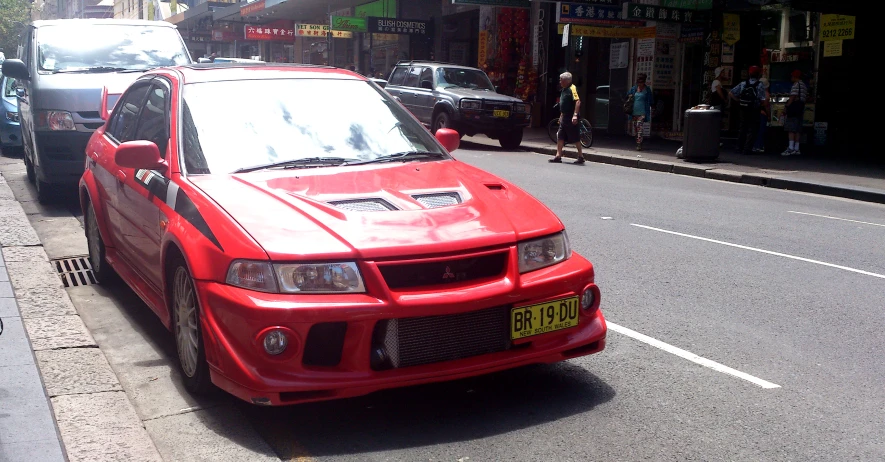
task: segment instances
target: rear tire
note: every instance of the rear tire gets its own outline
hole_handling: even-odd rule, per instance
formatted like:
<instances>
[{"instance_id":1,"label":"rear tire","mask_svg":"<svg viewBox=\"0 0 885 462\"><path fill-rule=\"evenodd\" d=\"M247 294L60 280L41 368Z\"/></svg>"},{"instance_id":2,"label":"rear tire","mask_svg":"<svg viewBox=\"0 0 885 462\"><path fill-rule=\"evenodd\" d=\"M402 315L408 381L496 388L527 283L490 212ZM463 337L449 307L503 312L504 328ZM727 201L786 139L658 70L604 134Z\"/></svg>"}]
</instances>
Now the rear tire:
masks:
<instances>
[{"instance_id":1,"label":"rear tire","mask_svg":"<svg viewBox=\"0 0 885 462\"><path fill-rule=\"evenodd\" d=\"M548 134L550 138L553 143L558 143L558 132L560 127L560 123L558 118L557 118L550 121L548 125Z\"/></svg>"},{"instance_id":2,"label":"rear tire","mask_svg":"<svg viewBox=\"0 0 885 462\"><path fill-rule=\"evenodd\" d=\"M593 138L592 127L590 123L587 119L581 119L580 124L582 125L582 129L580 132L580 139L581 145L585 148L590 148L593 143Z\"/></svg>"},{"instance_id":3,"label":"rear tire","mask_svg":"<svg viewBox=\"0 0 885 462\"><path fill-rule=\"evenodd\" d=\"M119 277L115 271L107 262L105 245L101 237L96 213L94 207L90 200L84 218L85 231L89 253L89 258L93 273L98 283L107 286L119 281Z\"/></svg>"},{"instance_id":4,"label":"rear tire","mask_svg":"<svg viewBox=\"0 0 885 462\"><path fill-rule=\"evenodd\" d=\"M510 150L518 149L521 144L523 136L523 130L520 129L507 132L501 133L499 140L500 145L505 149Z\"/></svg>"},{"instance_id":5,"label":"rear tire","mask_svg":"<svg viewBox=\"0 0 885 462\"><path fill-rule=\"evenodd\" d=\"M187 390L195 394L204 394L212 388L208 364L205 357L205 349L202 332L200 306L193 280L183 258L175 256L170 263L167 274L167 283L172 321L172 328L179 360L179 365L182 376L182 380Z\"/></svg>"},{"instance_id":6,"label":"rear tire","mask_svg":"<svg viewBox=\"0 0 885 462\"><path fill-rule=\"evenodd\" d=\"M48 183L35 178L35 184L37 195L37 199L39 203L43 205L47 205L52 203L53 199L52 185Z\"/></svg>"}]
</instances>

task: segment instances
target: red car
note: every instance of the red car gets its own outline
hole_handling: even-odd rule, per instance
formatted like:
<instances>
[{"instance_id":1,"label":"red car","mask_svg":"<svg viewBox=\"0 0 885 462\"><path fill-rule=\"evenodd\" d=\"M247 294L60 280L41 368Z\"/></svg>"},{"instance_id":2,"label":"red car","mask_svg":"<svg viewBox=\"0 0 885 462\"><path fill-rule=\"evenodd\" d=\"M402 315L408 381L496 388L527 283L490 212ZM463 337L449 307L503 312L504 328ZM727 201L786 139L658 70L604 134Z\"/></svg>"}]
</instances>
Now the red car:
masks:
<instances>
[{"instance_id":1,"label":"red car","mask_svg":"<svg viewBox=\"0 0 885 462\"><path fill-rule=\"evenodd\" d=\"M361 395L383 389L468 377L535 363L550 363L602 351L607 333L592 264L571 250L562 222L543 204L510 183L452 158L448 152L458 148L458 133L440 129L435 138L381 88L358 75L331 67L268 65L198 65L160 69L144 74L124 92L89 142L80 191L91 262L100 282L119 275L151 308L174 334L184 383L194 393L214 385L258 405L282 405Z\"/></svg>"}]
</instances>

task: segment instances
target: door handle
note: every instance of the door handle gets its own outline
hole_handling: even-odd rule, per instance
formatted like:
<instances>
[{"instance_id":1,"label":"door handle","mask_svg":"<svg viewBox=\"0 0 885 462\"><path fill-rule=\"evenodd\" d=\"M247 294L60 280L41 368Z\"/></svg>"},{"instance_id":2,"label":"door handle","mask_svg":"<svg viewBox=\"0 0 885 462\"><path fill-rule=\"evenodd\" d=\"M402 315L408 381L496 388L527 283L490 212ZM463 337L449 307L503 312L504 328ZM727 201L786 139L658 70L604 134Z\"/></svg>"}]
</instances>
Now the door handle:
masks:
<instances>
[{"instance_id":1,"label":"door handle","mask_svg":"<svg viewBox=\"0 0 885 462\"><path fill-rule=\"evenodd\" d=\"M118 171L115 175L116 179L121 183L125 183L126 179L126 174L123 170L118 170Z\"/></svg>"}]
</instances>

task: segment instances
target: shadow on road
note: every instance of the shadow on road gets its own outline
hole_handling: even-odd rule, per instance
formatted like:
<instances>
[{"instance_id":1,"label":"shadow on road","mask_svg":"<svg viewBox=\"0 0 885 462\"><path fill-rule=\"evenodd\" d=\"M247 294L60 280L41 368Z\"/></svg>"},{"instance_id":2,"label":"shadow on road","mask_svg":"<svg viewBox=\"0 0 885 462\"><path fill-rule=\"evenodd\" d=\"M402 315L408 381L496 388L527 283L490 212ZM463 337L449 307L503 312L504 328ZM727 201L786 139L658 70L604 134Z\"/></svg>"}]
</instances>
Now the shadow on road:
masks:
<instances>
[{"instance_id":1,"label":"shadow on road","mask_svg":"<svg viewBox=\"0 0 885 462\"><path fill-rule=\"evenodd\" d=\"M613 398L616 392L599 378L577 365L566 363L531 366L485 376L444 383L389 390L358 398L278 408L265 408L243 405L252 423L284 460L299 456L324 456L353 454L403 449L479 439L524 429L589 411Z\"/></svg>"}]
</instances>

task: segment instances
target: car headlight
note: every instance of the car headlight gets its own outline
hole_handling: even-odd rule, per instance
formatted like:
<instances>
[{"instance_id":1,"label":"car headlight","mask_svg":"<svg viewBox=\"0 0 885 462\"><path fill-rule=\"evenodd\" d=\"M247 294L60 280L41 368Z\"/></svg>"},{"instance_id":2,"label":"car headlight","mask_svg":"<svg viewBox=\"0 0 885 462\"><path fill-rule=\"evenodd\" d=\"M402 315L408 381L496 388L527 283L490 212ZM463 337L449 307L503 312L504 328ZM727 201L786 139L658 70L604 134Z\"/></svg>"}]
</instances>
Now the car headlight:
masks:
<instances>
[{"instance_id":1,"label":"car headlight","mask_svg":"<svg viewBox=\"0 0 885 462\"><path fill-rule=\"evenodd\" d=\"M566 260L571 256L570 244L566 233L563 231L559 233L541 238L525 241L518 243L519 261L519 270L521 274L553 265Z\"/></svg>"},{"instance_id":2,"label":"car headlight","mask_svg":"<svg viewBox=\"0 0 885 462\"><path fill-rule=\"evenodd\" d=\"M19 122L19 116L17 112L12 112L8 111L7 110L6 115L7 120L14 122Z\"/></svg>"},{"instance_id":3,"label":"car headlight","mask_svg":"<svg viewBox=\"0 0 885 462\"><path fill-rule=\"evenodd\" d=\"M226 282L234 286L257 291L276 293L320 294L347 293L365 293L365 287L356 262L277 264L261 261L235 260L231 265L227 273Z\"/></svg>"},{"instance_id":4,"label":"car headlight","mask_svg":"<svg viewBox=\"0 0 885 462\"><path fill-rule=\"evenodd\" d=\"M36 129L40 130L59 131L72 131L76 129L74 123L71 113L66 111L38 111L36 114L35 121Z\"/></svg>"},{"instance_id":5,"label":"car headlight","mask_svg":"<svg viewBox=\"0 0 885 462\"><path fill-rule=\"evenodd\" d=\"M273 266L279 279L282 293L365 293L365 288L356 262L338 262L332 263L277 264Z\"/></svg>"},{"instance_id":6,"label":"car headlight","mask_svg":"<svg viewBox=\"0 0 885 462\"><path fill-rule=\"evenodd\" d=\"M465 99L460 101L460 105L462 109L471 110L482 110L482 102L478 100L473 100Z\"/></svg>"},{"instance_id":7,"label":"car headlight","mask_svg":"<svg viewBox=\"0 0 885 462\"><path fill-rule=\"evenodd\" d=\"M520 114L524 114L529 112L529 105L525 104L518 103L514 105L514 112Z\"/></svg>"}]
</instances>

